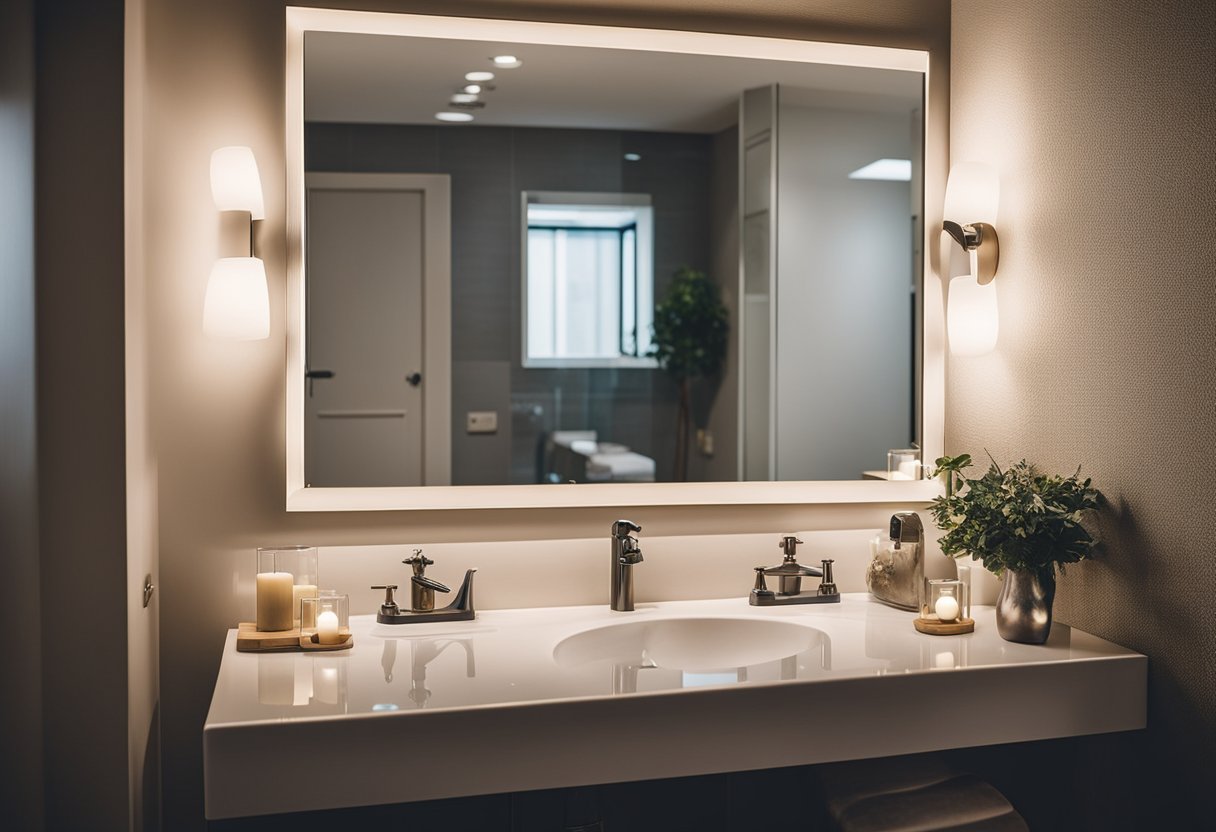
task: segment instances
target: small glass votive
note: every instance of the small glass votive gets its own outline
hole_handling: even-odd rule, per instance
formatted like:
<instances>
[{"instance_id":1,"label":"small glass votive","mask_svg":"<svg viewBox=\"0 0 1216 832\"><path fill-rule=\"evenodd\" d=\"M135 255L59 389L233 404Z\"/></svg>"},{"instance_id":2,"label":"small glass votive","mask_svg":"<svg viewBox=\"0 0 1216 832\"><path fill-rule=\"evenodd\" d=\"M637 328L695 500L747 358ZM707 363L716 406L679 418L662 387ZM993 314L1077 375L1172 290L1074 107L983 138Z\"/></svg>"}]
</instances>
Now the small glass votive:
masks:
<instances>
[{"instance_id":1,"label":"small glass votive","mask_svg":"<svg viewBox=\"0 0 1216 832\"><path fill-rule=\"evenodd\" d=\"M946 623L957 622L970 617L969 589L964 583L956 579L933 578L925 580L921 604L921 619Z\"/></svg>"},{"instance_id":2,"label":"small glass votive","mask_svg":"<svg viewBox=\"0 0 1216 832\"><path fill-rule=\"evenodd\" d=\"M915 448L907 449L890 449L887 454L887 480L920 480L922 471L920 461L920 450Z\"/></svg>"},{"instance_id":3,"label":"small glass votive","mask_svg":"<svg viewBox=\"0 0 1216 832\"><path fill-rule=\"evenodd\" d=\"M971 596L972 574L973 568L970 561L965 561L957 558L955 562L957 579L963 584L964 588L963 596L961 601L962 607L961 616L965 619L971 619Z\"/></svg>"},{"instance_id":4,"label":"small glass votive","mask_svg":"<svg viewBox=\"0 0 1216 832\"><path fill-rule=\"evenodd\" d=\"M318 644L329 645L342 643L349 634L349 595L336 593L326 590L316 596L306 597L301 600L301 635L313 638Z\"/></svg>"},{"instance_id":5,"label":"small glass votive","mask_svg":"<svg viewBox=\"0 0 1216 832\"><path fill-rule=\"evenodd\" d=\"M285 573L291 576L291 588L290 609L292 621L285 627L273 629L290 629L294 626L299 626L301 613L301 599L305 597L316 597L319 580L318 567L319 559L317 547L302 545L289 545L272 547L259 547L257 551L258 573L258 611L262 609L261 600L262 574ZM263 630L260 616L257 629ZM283 582L281 577L275 581Z\"/></svg>"}]
</instances>

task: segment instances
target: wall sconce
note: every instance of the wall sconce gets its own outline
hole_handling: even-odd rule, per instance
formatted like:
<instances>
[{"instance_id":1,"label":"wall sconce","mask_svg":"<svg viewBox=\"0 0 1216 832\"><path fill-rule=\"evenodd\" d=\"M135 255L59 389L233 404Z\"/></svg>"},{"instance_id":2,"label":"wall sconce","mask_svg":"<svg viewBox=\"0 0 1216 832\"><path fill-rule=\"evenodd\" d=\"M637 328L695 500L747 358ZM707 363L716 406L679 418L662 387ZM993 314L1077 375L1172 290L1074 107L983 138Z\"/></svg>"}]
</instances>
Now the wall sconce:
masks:
<instances>
[{"instance_id":1,"label":"wall sconce","mask_svg":"<svg viewBox=\"0 0 1216 832\"><path fill-rule=\"evenodd\" d=\"M213 266L207 286L204 304L203 327L205 333L215 337L239 340L258 340L269 338L269 302L266 276L263 261L253 255L253 222L265 218L263 195L256 161L250 148L242 146L222 147L212 153L210 165L210 177L213 200L218 211L240 211L249 213L249 257L222 257Z\"/></svg>"},{"instance_id":2,"label":"wall sconce","mask_svg":"<svg viewBox=\"0 0 1216 832\"><path fill-rule=\"evenodd\" d=\"M995 280L999 257L999 242L995 227L999 196L999 176L992 166L976 162L963 162L954 166L950 172L945 199L943 229L955 243L942 258L949 280L947 323L950 350L953 355L972 356L987 353L995 347L1000 329Z\"/></svg>"}]
</instances>

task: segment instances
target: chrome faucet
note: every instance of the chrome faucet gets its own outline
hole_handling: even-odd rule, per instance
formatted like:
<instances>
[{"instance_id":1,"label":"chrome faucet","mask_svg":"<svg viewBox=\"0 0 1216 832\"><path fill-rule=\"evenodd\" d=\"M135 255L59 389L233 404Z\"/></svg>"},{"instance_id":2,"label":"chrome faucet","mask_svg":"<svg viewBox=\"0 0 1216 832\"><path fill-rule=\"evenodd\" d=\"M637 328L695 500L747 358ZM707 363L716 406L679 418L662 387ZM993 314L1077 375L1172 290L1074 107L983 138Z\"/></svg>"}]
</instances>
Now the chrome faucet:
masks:
<instances>
[{"instance_id":1,"label":"chrome faucet","mask_svg":"<svg viewBox=\"0 0 1216 832\"><path fill-rule=\"evenodd\" d=\"M611 531L611 593L610 606L613 611L634 611L633 574L633 566L643 561L638 539L632 536L632 532L641 532L641 526L630 521L621 519L614 522Z\"/></svg>"},{"instance_id":2,"label":"chrome faucet","mask_svg":"<svg viewBox=\"0 0 1216 832\"><path fill-rule=\"evenodd\" d=\"M449 587L425 575L426 567L435 563L429 558L425 557L420 549L415 549L412 557L406 559L401 562L411 568L413 573L410 586L410 609L402 610L395 600L395 593L399 585L377 585L370 588L385 591L385 598L377 615L377 622L384 624L400 624L474 620L476 616L473 601L473 577L477 569L468 569L453 601L446 607L435 609L434 592L450 593Z\"/></svg>"},{"instance_id":3,"label":"chrome faucet","mask_svg":"<svg viewBox=\"0 0 1216 832\"><path fill-rule=\"evenodd\" d=\"M819 603L835 603L840 601L840 595L832 575L833 559L822 559L820 568L803 566L797 562L797 546L803 542L795 536L786 534L777 545L783 550L784 557L782 563L771 567L754 567L755 581L749 597L749 603L754 606L764 606ZM817 589L802 591L802 577L820 577L821 581ZM779 591L775 592L769 589L766 582L766 576L779 577Z\"/></svg>"}]
</instances>

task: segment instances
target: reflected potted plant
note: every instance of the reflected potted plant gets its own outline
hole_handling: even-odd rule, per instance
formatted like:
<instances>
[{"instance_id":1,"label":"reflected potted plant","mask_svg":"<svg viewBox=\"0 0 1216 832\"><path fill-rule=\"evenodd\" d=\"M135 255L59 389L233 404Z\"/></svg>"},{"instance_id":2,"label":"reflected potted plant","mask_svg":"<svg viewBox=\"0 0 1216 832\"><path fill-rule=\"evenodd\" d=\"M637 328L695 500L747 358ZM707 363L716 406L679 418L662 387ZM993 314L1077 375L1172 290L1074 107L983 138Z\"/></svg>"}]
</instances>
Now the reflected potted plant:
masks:
<instances>
[{"instance_id":1,"label":"reflected potted plant","mask_svg":"<svg viewBox=\"0 0 1216 832\"><path fill-rule=\"evenodd\" d=\"M685 266L677 271L662 300L655 307L651 356L676 382L678 389L678 403L674 479L686 481L691 417L691 383L697 379L714 379L720 372L725 356L729 329L728 312L719 299L716 285L702 272Z\"/></svg>"},{"instance_id":2,"label":"reflected potted plant","mask_svg":"<svg viewBox=\"0 0 1216 832\"><path fill-rule=\"evenodd\" d=\"M932 500L930 511L938 527L944 532L939 541L944 554L956 558L967 553L982 561L986 568L1004 578L995 609L999 635L1009 641L1034 644L1045 643L1050 630L1057 569L1090 557L1097 542L1082 523L1088 513L1098 508L1103 498L1088 478L1080 479L1080 468L1071 477L1041 474L1024 460L1002 470L993 459L985 474L971 480L962 472L972 464L970 454L937 459L935 474L944 480L947 493Z\"/></svg>"}]
</instances>

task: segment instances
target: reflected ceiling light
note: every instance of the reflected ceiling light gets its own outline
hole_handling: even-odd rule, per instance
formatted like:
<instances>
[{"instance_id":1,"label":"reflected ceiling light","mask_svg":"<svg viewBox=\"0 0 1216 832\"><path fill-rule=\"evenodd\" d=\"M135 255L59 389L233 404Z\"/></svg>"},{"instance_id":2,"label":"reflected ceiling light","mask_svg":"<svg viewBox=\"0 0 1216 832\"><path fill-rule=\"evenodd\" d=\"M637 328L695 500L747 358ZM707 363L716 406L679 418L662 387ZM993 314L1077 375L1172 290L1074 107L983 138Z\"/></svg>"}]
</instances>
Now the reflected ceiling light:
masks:
<instances>
[{"instance_id":1,"label":"reflected ceiling light","mask_svg":"<svg viewBox=\"0 0 1216 832\"><path fill-rule=\"evenodd\" d=\"M903 159L881 158L854 171L848 175L849 179L860 180L911 181L911 160Z\"/></svg>"},{"instance_id":2,"label":"reflected ceiling light","mask_svg":"<svg viewBox=\"0 0 1216 832\"><path fill-rule=\"evenodd\" d=\"M457 104L466 104L478 102L478 95L473 93L458 93L451 96L451 102Z\"/></svg>"},{"instance_id":3,"label":"reflected ceiling light","mask_svg":"<svg viewBox=\"0 0 1216 832\"><path fill-rule=\"evenodd\" d=\"M943 254L942 263L949 281L947 324L950 350L953 355L968 356L982 355L992 350L998 341L999 317L995 280L999 259L999 243L995 226L999 201L999 175L993 167L979 162L963 162L954 166L950 172L945 199L943 230L954 243Z\"/></svg>"},{"instance_id":4,"label":"reflected ceiling light","mask_svg":"<svg viewBox=\"0 0 1216 832\"><path fill-rule=\"evenodd\" d=\"M434 118L443 122L456 123L471 122L474 118L473 114L462 112L443 111L435 113Z\"/></svg>"},{"instance_id":5,"label":"reflected ceiling light","mask_svg":"<svg viewBox=\"0 0 1216 832\"><path fill-rule=\"evenodd\" d=\"M461 89L464 94L477 95L483 92L483 87L478 84L468 84Z\"/></svg>"},{"instance_id":6,"label":"reflected ceiling light","mask_svg":"<svg viewBox=\"0 0 1216 832\"><path fill-rule=\"evenodd\" d=\"M501 55L491 58L495 66L502 69L513 69L522 66L522 61L513 55Z\"/></svg>"},{"instance_id":7,"label":"reflected ceiling light","mask_svg":"<svg viewBox=\"0 0 1216 832\"><path fill-rule=\"evenodd\" d=\"M485 71L473 71L465 74L465 80L474 83L478 83L487 82L493 80L495 76L493 72Z\"/></svg>"},{"instance_id":8,"label":"reflected ceiling light","mask_svg":"<svg viewBox=\"0 0 1216 832\"><path fill-rule=\"evenodd\" d=\"M257 164L251 149L246 146L227 146L212 152L210 163L210 177L213 200L218 210L244 212L249 214L249 256L220 258L213 264L205 292L203 318L203 330L207 335L236 340L261 340L269 337L270 321L268 290L264 262L254 256L254 222L265 218L263 194Z\"/></svg>"},{"instance_id":9,"label":"reflected ceiling light","mask_svg":"<svg viewBox=\"0 0 1216 832\"><path fill-rule=\"evenodd\" d=\"M640 154L634 152L624 153L624 160L632 162L640 161L641 158Z\"/></svg>"}]
</instances>

